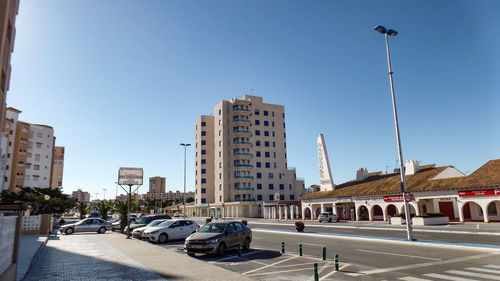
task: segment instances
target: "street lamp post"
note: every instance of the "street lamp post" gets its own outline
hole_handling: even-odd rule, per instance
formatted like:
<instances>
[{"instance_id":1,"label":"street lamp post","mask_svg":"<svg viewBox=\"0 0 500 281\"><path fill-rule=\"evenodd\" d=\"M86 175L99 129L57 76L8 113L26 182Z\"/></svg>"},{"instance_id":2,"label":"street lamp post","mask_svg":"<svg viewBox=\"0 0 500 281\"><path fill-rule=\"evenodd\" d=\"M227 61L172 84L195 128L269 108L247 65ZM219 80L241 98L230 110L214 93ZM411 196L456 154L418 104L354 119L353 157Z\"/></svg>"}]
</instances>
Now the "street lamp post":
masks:
<instances>
[{"instance_id":1,"label":"street lamp post","mask_svg":"<svg viewBox=\"0 0 500 281\"><path fill-rule=\"evenodd\" d=\"M183 203L183 213L184 219L186 216L186 180L186 148L189 146L191 146L191 144L187 144L181 143L180 145L184 147L184 186Z\"/></svg>"},{"instance_id":2,"label":"street lamp post","mask_svg":"<svg viewBox=\"0 0 500 281\"><path fill-rule=\"evenodd\" d=\"M103 200L105 201L106 199L105 198L105 194L107 189L105 188L103 188L103 195L104 193L103 198L104 196Z\"/></svg>"},{"instance_id":3,"label":"street lamp post","mask_svg":"<svg viewBox=\"0 0 500 281\"><path fill-rule=\"evenodd\" d=\"M400 169L400 187L403 194L403 198L405 206L405 212L407 231L407 240L414 240L412 231L411 220L410 206L404 195L407 191L406 186L406 182L402 152L398 121L397 110L395 99L392 71L390 55L389 47L388 36L395 36L399 33L394 30L390 29L388 31L385 27L378 25L373 29L385 35L387 57L389 74L393 107L394 118L398 149Z\"/></svg>"}]
</instances>

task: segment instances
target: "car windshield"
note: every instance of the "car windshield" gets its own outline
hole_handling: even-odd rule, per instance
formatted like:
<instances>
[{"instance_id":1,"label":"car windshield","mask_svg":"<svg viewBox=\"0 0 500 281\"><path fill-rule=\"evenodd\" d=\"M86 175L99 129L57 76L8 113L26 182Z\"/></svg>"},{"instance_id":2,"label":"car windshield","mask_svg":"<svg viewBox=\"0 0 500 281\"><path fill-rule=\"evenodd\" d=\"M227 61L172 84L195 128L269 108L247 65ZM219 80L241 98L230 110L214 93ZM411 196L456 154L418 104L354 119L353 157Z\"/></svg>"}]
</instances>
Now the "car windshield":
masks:
<instances>
[{"instance_id":1,"label":"car windshield","mask_svg":"<svg viewBox=\"0 0 500 281\"><path fill-rule=\"evenodd\" d=\"M160 227L167 226L168 226L174 222L175 221L170 220L166 220L156 226L162 226Z\"/></svg>"},{"instance_id":2,"label":"car windshield","mask_svg":"<svg viewBox=\"0 0 500 281\"><path fill-rule=\"evenodd\" d=\"M145 217L138 217L140 218L136 218L134 223L141 224L146 224L150 221Z\"/></svg>"},{"instance_id":3,"label":"car windshield","mask_svg":"<svg viewBox=\"0 0 500 281\"><path fill-rule=\"evenodd\" d=\"M151 222L147 225L145 226L150 227L155 226L160 224L165 221L163 220L155 220Z\"/></svg>"},{"instance_id":4,"label":"car windshield","mask_svg":"<svg viewBox=\"0 0 500 281\"><path fill-rule=\"evenodd\" d=\"M201 232L220 233L222 233L223 232L226 225L225 223L210 223L205 225L198 231Z\"/></svg>"}]
</instances>

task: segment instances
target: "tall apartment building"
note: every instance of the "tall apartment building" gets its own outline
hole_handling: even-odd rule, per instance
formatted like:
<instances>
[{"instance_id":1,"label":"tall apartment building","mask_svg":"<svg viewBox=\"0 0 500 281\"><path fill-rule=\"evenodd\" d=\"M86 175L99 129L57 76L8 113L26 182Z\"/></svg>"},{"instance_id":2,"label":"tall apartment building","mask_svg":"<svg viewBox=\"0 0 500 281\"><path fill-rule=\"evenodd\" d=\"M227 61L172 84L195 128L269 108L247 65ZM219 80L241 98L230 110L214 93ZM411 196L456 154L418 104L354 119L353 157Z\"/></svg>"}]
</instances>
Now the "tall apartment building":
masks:
<instances>
[{"instance_id":1,"label":"tall apartment building","mask_svg":"<svg viewBox=\"0 0 500 281\"><path fill-rule=\"evenodd\" d=\"M82 202L90 202L90 193L88 192L83 191L80 189L76 190L78 191L73 191L72 193L72 197L76 199L77 201Z\"/></svg>"},{"instance_id":2,"label":"tall apartment building","mask_svg":"<svg viewBox=\"0 0 500 281\"><path fill-rule=\"evenodd\" d=\"M149 192L154 193L165 193L166 183L166 178L164 177L157 176L155 177L150 177L149 180Z\"/></svg>"},{"instance_id":3,"label":"tall apartment building","mask_svg":"<svg viewBox=\"0 0 500 281\"><path fill-rule=\"evenodd\" d=\"M195 183L196 189L194 209L188 214L222 216L262 217L262 202L267 201L296 201L305 191L303 181L296 178L295 169L288 169L287 162L285 114L284 106L264 103L262 97L246 95L242 97L219 102L214 108L214 116L201 115L196 121L195 126L196 139L195 146Z\"/></svg>"},{"instance_id":4,"label":"tall apartment building","mask_svg":"<svg viewBox=\"0 0 500 281\"><path fill-rule=\"evenodd\" d=\"M19 0L0 0L0 179L4 179L4 169L6 160L8 136L3 133L5 128L6 106L6 96L9 89L11 69L10 61L14 46L15 32L16 34L15 22L19 6ZM6 189L6 186L4 189L4 181L0 181L0 190Z\"/></svg>"},{"instance_id":5,"label":"tall apartment building","mask_svg":"<svg viewBox=\"0 0 500 281\"><path fill-rule=\"evenodd\" d=\"M52 172L51 188L54 189L58 188L62 186L63 177L64 163L64 156L65 148L61 146L55 146L54 149L53 153Z\"/></svg>"},{"instance_id":6,"label":"tall apartment building","mask_svg":"<svg viewBox=\"0 0 500 281\"><path fill-rule=\"evenodd\" d=\"M5 124L5 131L8 135L7 154L4 172L4 188L14 192L16 186L48 188L52 186L51 180L52 176L53 152L55 140L53 127L45 125L31 124L17 120L21 111L9 107L7 110Z\"/></svg>"}]
</instances>

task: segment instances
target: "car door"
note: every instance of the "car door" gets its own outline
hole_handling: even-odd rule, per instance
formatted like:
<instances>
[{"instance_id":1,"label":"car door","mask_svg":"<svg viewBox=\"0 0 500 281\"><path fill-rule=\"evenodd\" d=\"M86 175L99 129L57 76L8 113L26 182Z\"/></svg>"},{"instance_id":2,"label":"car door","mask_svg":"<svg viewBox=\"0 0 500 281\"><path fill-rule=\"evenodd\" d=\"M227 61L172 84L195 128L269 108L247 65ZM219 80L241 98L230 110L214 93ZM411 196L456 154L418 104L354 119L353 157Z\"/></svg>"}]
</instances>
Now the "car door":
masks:
<instances>
[{"instance_id":1,"label":"car door","mask_svg":"<svg viewBox=\"0 0 500 281\"><path fill-rule=\"evenodd\" d=\"M169 239L179 239L182 235L182 230L181 221L175 221L175 222L171 224L168 228L168 233Z\"/></svg>"},{"instance_id":2,"label":"car door","mask_svg":"<svg viewBox=\"0 0 500 281\"><path fill-rule=\"evenodd\" d=\"M237 243L237 233L235 227L233 223L229 223L226 228L225 233L225 240L227 247L227 248L231 248L235 246Z\"/></svg>"},{"instance_id":3,"label":"car door","mask_svg":"<svg viewBox=\"0 0 500 281\"><path fill-rule=\"evenodd\" d=\"M246 234L244 230L244 226L240 223L238 222L234 222L235 228L235 241L236 245L238 244L243 247L246 236Z\"/></svg>"},{"instance_id":4,"label":"car door","mask_svg":"<svg viewBox=\"0 0 500 281\"><path fill-rule=\"evenodd\" d=\"M75 232L85 232L90 231L90 226L92 223L93 219L85 219L80 223L75 225Z\"/></svg>"}]
</instances>

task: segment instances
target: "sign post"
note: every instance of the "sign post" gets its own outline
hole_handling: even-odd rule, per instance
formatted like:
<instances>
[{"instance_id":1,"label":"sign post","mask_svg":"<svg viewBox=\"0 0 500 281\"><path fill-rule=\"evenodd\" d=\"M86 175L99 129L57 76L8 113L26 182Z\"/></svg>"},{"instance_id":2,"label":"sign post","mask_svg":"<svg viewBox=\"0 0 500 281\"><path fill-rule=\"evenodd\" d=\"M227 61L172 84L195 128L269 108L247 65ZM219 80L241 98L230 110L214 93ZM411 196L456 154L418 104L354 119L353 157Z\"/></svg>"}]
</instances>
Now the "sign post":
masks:
<instances>
[{"instance_id":1,"label":"sign post","mask_svg":"<svg viewBox=\"0 0 500 281\"><path fill-rule=\"evenodd\" d=\"M127 224L127 239L130 239L130 212L131 204L132 190L132 186L137 185L137 187L134 192L138 190L139 187L143 185L143 168L134 168L120 167L118 175L118 184L128 195L128 206L127 217L128 215ZM126 185L130 186L128 192L122 185Z\"/></svg>"}]
</instances>

